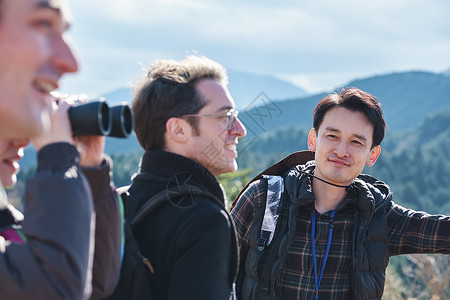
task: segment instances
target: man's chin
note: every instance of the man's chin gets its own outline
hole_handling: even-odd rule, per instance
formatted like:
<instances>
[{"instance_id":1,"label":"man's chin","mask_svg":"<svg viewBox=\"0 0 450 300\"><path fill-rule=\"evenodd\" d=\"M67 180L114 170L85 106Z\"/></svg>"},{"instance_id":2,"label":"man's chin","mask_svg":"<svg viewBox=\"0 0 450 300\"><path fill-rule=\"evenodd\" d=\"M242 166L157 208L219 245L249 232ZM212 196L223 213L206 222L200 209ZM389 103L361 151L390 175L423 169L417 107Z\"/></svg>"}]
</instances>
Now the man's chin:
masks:
<instances>
[{"instance_id":1,"label":"man's chin","mask_svg":"<svg viewBox=\"0 0 450 300\"><path fill-rule=\"evenodd\" d=\"M15 186L16 182L17 181L15 177L7 180L1 180L1 184L2 184L4 189L6 190L10 190Z\"/></svg>"},{"instance_id":2,"label":"man's chin","mask_svg":"<svg viewBox=\"0 0 450 300\"><path fill-rule=\"evenodd\" d=\"M227 173L235 172L238 168L236 161L232 161L234 162L230 163L226 166L222 166L219 168L215 168L214 172L212 173L216 176Z\"/></svg>"},{"instance_id":3,"label":"man's chin","mask_svg":"<svg viewBox=\"0 0 450 300\"><path fill-rule=\"evenodd\" d=\"M238 166L235 160L232 164L231 162L230 164L225 172L222 173L229 173L234 172L238 170Z\"/></svg>"}]
</instances>

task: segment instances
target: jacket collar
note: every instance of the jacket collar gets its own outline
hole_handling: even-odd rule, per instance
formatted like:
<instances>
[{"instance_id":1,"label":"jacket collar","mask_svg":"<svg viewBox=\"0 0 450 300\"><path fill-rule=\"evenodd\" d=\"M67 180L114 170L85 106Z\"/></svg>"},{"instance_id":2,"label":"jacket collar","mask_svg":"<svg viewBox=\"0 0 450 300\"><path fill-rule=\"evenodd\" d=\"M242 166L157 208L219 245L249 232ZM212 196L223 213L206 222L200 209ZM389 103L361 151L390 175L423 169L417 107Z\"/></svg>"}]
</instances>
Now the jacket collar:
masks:
<instances>
[{"instance_id":1,"label":"jacket collar","mask_svg":"<svg viewBox=\"0 0 450 300\"><path fill-rule=\"evenodd\" d=\"M363 214L367 217L371 214L387 205L392 198L392 192L387 184L369 175L360 174L347 189L350 198L356 199L356 204ZM312 187L311 177L303 173L304 172L311 174L313 173L316 166L314 161L310 161L303 165L297 165L289 170L286 175L286 188L293 201L315 201L315 196Z\"/></svg>"},{"instance_id":2,"label":"jacket collar","mask_svg":"<svg viewBox=\"0 0 450 300\"><path fill-rule=\"evenodd\" d=\"M150 173L157 176L163 177L171 183L176 184L185 183L197 186L210 192L219 199L223 199L225 198L223 189L216 177L200 164L186 157L174 153L158 150L147 150L142 157L140 165L140 173L136 177L141 176L141 174Z\"/></svg>"},{"instance_id":3,"label":"jacket collar","mask_svg":"<svg viewBox=\"0 0 450 300\"><path fill-rule=\"evenodd\" d=\"M11 204L6 204L8 205L4 208L0 210L0 230L4 230L5 228L9 228L14 225L19 225L23 220L23 214L12 206Z\"/></svg>"}]
</instances>

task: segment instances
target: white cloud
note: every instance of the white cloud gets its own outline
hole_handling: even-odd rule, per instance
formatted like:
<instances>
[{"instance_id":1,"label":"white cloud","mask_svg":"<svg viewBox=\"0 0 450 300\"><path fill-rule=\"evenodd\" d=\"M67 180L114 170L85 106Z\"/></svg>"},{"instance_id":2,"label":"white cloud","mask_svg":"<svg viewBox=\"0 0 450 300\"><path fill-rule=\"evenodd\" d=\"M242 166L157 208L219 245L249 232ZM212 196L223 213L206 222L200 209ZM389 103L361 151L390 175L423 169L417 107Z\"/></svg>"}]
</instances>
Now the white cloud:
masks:
<instances>
[{"instance_id":1,"label":"white cloud","mask_svg":"<svg viewBox=\"0 0 450 300\"><path fill-rule=\"evenodd\" d=\"M372 1L346 0L338 1L288 0L275 2L271 0L224 1L143 0L76 0L71 5L76 19L73 34L80 50L83 63L90 72L80 73L79 82L99 82L98 88L104 92L109 81L102 79L117 73L117 80L110 81L111 85L135 79L127 77L135 72L137 63L141 61L145 65L158 58L168 58L181 59L188 52L195 50L220 62L229 68L265 74L279 74L285 78L291 76L306 89L316 91L331 89L356 77L412 69L439 71L450 67L450 2L445 0L430 0L425 3L421 0L388 0ZM95 74L96 78L90 78L91 73Z\"/></svg>"}]
</instances>

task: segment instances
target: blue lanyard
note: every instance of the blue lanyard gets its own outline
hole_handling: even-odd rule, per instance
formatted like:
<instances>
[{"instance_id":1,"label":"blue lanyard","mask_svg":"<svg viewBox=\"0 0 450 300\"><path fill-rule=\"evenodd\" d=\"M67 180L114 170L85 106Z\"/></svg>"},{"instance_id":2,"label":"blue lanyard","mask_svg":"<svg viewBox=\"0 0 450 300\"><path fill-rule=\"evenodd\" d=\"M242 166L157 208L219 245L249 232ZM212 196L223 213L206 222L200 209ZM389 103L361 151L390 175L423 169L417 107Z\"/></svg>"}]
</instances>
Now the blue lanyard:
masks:
<instances>
[{"instance_id":1,"label":"blue lanyard","mask_svg":"<svg viewBox=\"0 0 450 300\"><path fill-rule=\"evenodd\" d=\"M318 279L317 268L316 254L315 247L315 211L313 214L311 218L311 227L312 225L311 234L312 251L313 257L314 269L315 281L315 285L316 293L315 300L319 299L318 293L320 284L325 266L328 256L329 251L331 244L332 234L334 227L333 220L334 222L334 217L337 207L336 209L332 211L331 216L329 228L329 232L327 246L321 271L320 276Z\"/></svg>"}]
</instances>

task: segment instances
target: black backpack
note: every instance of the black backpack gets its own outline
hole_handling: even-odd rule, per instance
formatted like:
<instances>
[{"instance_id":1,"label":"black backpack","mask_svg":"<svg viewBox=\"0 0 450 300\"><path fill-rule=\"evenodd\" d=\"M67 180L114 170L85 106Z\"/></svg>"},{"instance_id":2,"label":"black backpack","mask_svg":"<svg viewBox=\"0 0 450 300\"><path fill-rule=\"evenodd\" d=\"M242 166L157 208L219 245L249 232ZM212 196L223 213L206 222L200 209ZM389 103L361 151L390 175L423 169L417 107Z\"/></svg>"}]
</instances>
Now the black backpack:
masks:
<instances>
[{"instance_id":1,"label":"black backpack","mask_svg":"<svg viewBox=\"0 0 450 300\"><path fill-rule=\"evenodd\" d=\"M291 233L288 225L291 217L290 213L292 202L290 201L286 192L282 192L284 184L284 179L288 171L294 166L304 164L309 161L314 159L314 152L308 151L302 151L293 153L265 170L252 179L244 188L236 198L232 206L232 210L242 193L252 182L260 179L265 193L259 197L252 199L254 206L253 219L249 229L249 241L250 247L249 252L254 251L251 259L247 256L255 268L252 275L252 280L246 279L240 275L237 284L241 294L242 299L263 300L276 298L274 289L279 272L284 262L286 256L287 242ZM264 228L268 217L276 226L269 229ZM274 192L281 189L277 196L268 196L268 190L272 188ZM273 180L279 183L270 183ZM268 202L270 202L271 207L268 207ZM275 222L273 222L273 217L276 217Z\"/></svg>"},{"instance_id":2,"label":"black backpack","mask_svg":"<svg viewBox=\"0 0 450 300\"><path fill-rule=\"evenodd\" d=\"M134 236L133 231L137 224L142 221L153 211L159 207L162 203L186 196L199 196L210 200L217 203L222 208L224 204L212 194L197 187L185 184L164 190L158 193L151 198L138 210L136 210L137 202L128 191L129 186L119 188L118 192L121 196L124 207L124 216L125 220L124 225L125 247L120 273L120 278L112 295L106 298L109 300L127 300L142 299L151 300L156 299L152 290L150 284L154 271L150 261L140 253L139 245ZM232 257L231 264L237 264L237 257ZM233 272L233 278L229 278L233 281L235 272Z\"/></svg>"}]
</instances>

